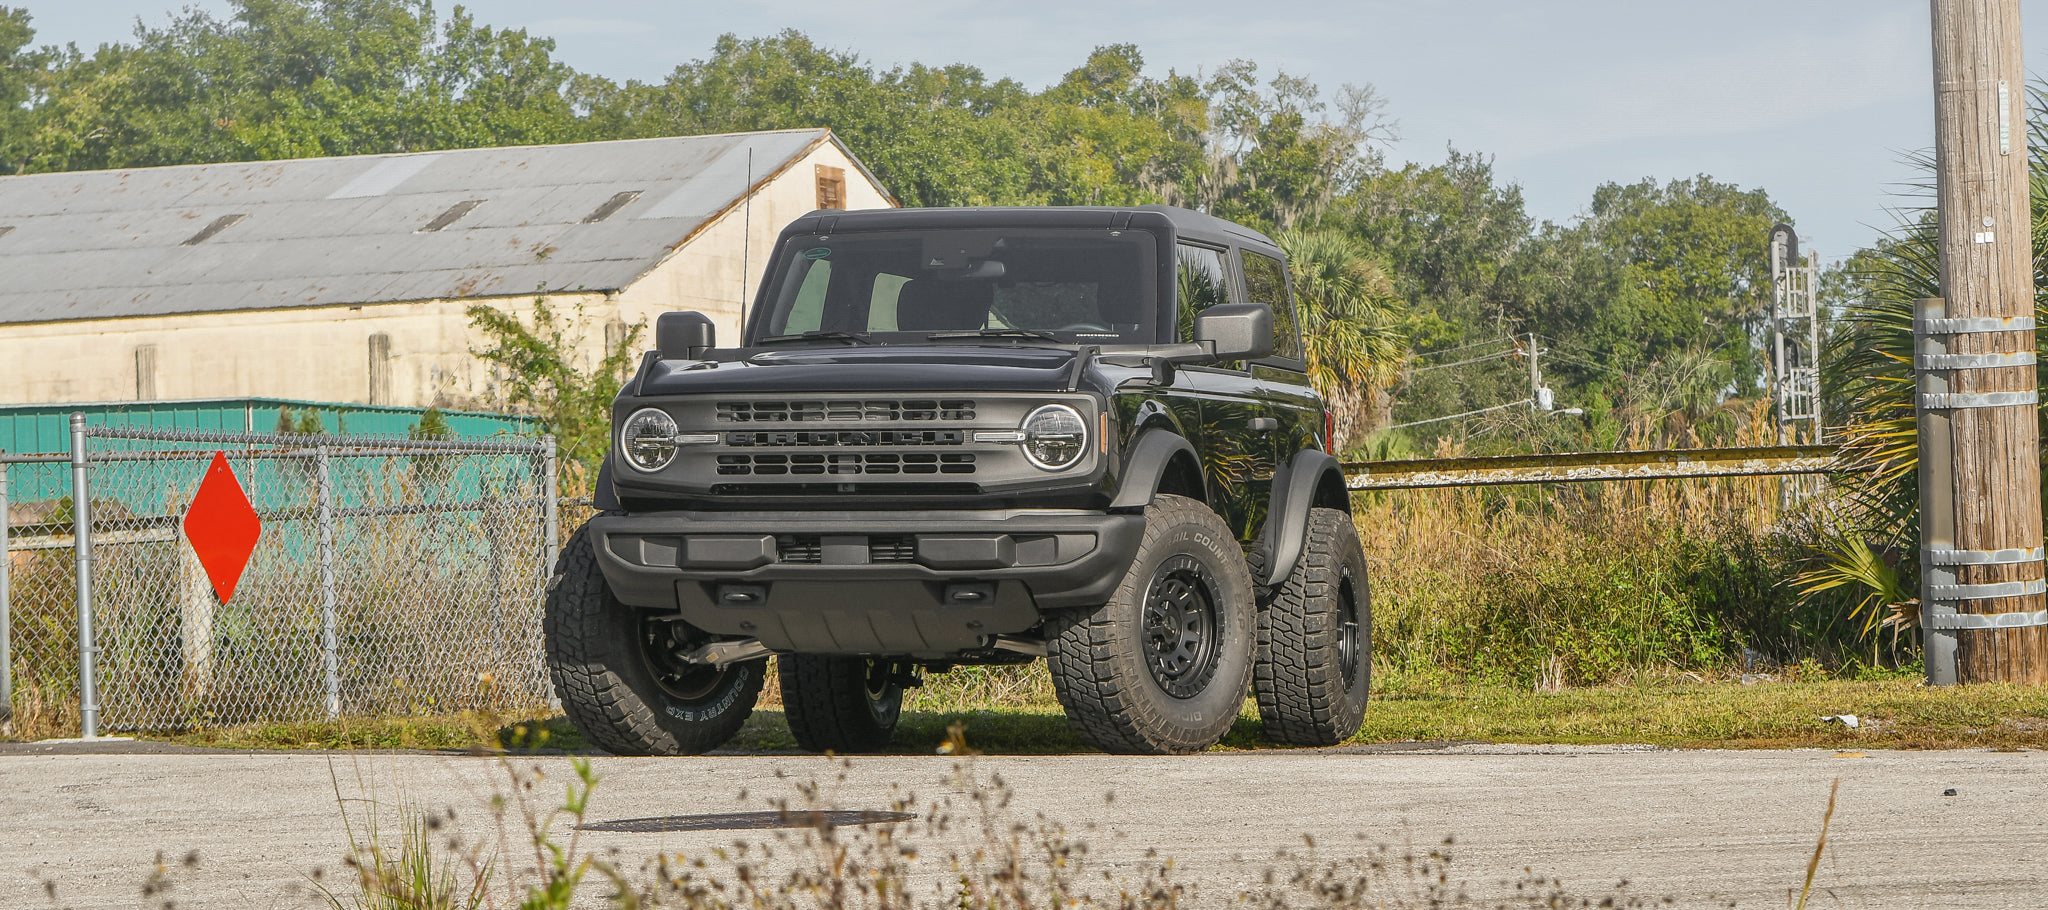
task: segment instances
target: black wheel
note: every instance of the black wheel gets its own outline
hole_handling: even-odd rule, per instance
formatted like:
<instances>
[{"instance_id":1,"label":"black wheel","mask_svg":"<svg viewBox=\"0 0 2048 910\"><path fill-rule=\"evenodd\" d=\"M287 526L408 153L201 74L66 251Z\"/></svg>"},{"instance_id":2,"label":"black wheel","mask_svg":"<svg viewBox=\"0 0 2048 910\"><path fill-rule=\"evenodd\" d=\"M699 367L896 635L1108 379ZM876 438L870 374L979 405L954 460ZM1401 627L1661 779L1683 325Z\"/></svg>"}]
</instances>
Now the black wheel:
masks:
<instances>
[{"instance_id":1,"label":"black wheel","mask_svg":"<svg viewBox=\"0 0 2048 910\"><path fill-rule=\"evenodd\" d=\"M1252 586L1242 551L1223 521L1198 500L1162 494L1146 509L1146 529L1138 554L1109 603L1091 610L1066 611L1048 622L1048 666L1059 698L1076 730L1093 745L1111 753L1194 753L1215 744L1229 729L1242 705L1251 668L1255 615Z\"/></svg>"},{"instance_id":2,"label":"black wheel","mask_svg":"<svg viewBox=\"0 0 2048 910\"><path fill-rule=\"evenodd\" d=\"M857 753L883 751L888 747L900 717L905 680L912 678L913 668L905 663L860 657L799 655L784 655L777 658L784 709L791 732L801 748L812 752Z\"/></svg>"},{"instance_id":3,"label":"black wheel","mask_svg":"<svg viewBox=\"0 0 2048 910\"><path fill-rule=\"evenodd\" d=\"M612 594L599 569L587 529L582 529L568 541L549 587L543 618L549 673L566 715L589 742L621 755L674 755L703 753L729 741L752 711L764 680L763 661L742 662L721 668L686 662L680 656L713 639L682 621L623 604Z\"/></svg>"},{"instance_id":4,"label":"black wheel","mask_svg":"<svg viewBox=\"0 0 2048 910\"><path fill-rule=\"evenodd\" d=\"M1269 604L1260 611L1253 687L1268 737L1292 745L1325 746L1343 742L1359 730L1366 708L1370 684L1372 627L1366 563L1352 518L1340 509L1311 509L1305 550L1291 573L1277 587Z\"/></svg>"}]
</instances>

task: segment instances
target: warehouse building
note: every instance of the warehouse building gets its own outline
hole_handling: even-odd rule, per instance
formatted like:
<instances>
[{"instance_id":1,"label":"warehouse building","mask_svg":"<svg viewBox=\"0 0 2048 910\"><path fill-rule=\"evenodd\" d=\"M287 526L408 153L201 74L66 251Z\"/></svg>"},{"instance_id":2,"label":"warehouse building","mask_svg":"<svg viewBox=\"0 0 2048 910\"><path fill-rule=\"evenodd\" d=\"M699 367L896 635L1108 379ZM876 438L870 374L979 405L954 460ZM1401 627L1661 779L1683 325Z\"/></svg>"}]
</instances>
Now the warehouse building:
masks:
<instances>
[{"instance_id":1,"label":"warehouse building","mask_svg":"<svg viewBox=\"0 0 2048 910\"><path fill-rule=\"evenodd\" d=\"M529 316L537 298L577 321L580 357L595 364L606 342L668 310L698 310L712 317L723 342L736 338L741 311L782 225L815 208L869 209L895 204L879 182L825 129L0 177L0 403L44 404L256 397L403 407L488 408L496 404L494 376L471 352L484 343L465 311L478 303Z\"/></svg>"}]
</instances>

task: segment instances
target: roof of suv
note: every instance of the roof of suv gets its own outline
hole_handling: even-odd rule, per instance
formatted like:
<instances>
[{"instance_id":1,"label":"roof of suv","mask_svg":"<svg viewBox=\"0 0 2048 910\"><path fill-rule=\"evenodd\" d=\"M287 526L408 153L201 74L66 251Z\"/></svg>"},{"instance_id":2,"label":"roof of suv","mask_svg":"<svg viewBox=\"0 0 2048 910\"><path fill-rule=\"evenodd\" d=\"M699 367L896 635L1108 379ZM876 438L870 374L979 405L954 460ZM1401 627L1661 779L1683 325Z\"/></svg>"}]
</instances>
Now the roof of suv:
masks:
<instances>
[{"instance_id":1,"label":"roof of suv","mask_svg":"<svg viewBox=\"0 0 2048 910\"><path fill-rule=\"evenodd\" d=\"M1130 214L1149 213L1171 224L1177 236L1227 245L1242 245L1278 250L1274 241L1260 232L1202 212L1165 205L1125 207L1075 206L911 208L849 211L823 210L812 212L788 225L787 233L811 233L824 226L829 218L832 230L869 230L899 228L941 228L962 229L1029 226L1056 227L1107 227L1118 213Z\"/></svg>"}]
</instances>

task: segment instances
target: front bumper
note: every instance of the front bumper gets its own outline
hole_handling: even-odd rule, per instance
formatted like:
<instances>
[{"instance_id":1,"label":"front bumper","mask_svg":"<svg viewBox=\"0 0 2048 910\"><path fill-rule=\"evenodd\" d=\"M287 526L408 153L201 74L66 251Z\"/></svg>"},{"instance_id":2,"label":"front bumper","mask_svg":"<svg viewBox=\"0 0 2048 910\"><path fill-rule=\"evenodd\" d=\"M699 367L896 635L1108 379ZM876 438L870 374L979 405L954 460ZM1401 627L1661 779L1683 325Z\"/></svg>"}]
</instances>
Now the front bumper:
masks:
<instances>
[{"instance_id":1,"label":"front bumper","mask_svg":"<svg viewBox=\"0 0 2048 910\"><path fill-rule=\"evenodd\" d=\"M1097 605L1107 600L1129 567L1144 531L1143 515L1060 510L833 512L664 512L598 516L588 525L605 579L622 602L639 607L677 610L685 621L713 634L754 636L775 651L824 654L864 654L938 658L988 648L994 636L1027 631L1037 625L1044 610Z\"/></svg>"}]
</instances>

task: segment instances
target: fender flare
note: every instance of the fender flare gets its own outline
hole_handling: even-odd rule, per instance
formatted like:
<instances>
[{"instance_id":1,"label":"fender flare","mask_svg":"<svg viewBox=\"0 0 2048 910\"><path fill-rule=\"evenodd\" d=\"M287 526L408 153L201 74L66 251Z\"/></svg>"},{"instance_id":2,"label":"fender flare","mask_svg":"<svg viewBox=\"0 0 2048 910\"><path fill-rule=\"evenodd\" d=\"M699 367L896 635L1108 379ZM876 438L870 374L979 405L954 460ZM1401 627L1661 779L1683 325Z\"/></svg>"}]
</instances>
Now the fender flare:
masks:
<instances>
[{"instance_id":1,"label":"fender flare","mask_svg":"<svg viewBox=\"0 0 2048 910\"><path fill-rule=\"evenodd\" d=\"M612 482L612 460L608 457L602 461L593 490L593 509L600 511L622 511L623 507L618 498Z\"/></svg>"},{"instance_id":2,"label":"fender flare","mask_svg":"<svg viewBox=\"0 0 2048 910\"><path fill-rule=\"evenodd\" d=\"M1142 508L1150 503L1167 469L1178 454L1184 453L1200 462L1191 443L1171 430L1156 428L1143 432L1124 461L1117 492L1109 507L1129 509Z\"/></svg>"},{"instance_id":3,"label":"fender flare","mask_svg":"<svg viewBox=\"0 0 2048 910\"><path fill-rule=\"evenodd\" d=\"M1269 585L1291 573L1305 549L1310 509L1315 507L1320 489L1328 482L1333 482L1338 490L1346 489L1341 464L1332 456L1319 450L1308 449L1297 453L1275 480L1267 521L1267 553L1265 578L1254 579L1258 584Z\"/></svg>"}]
</instances>

